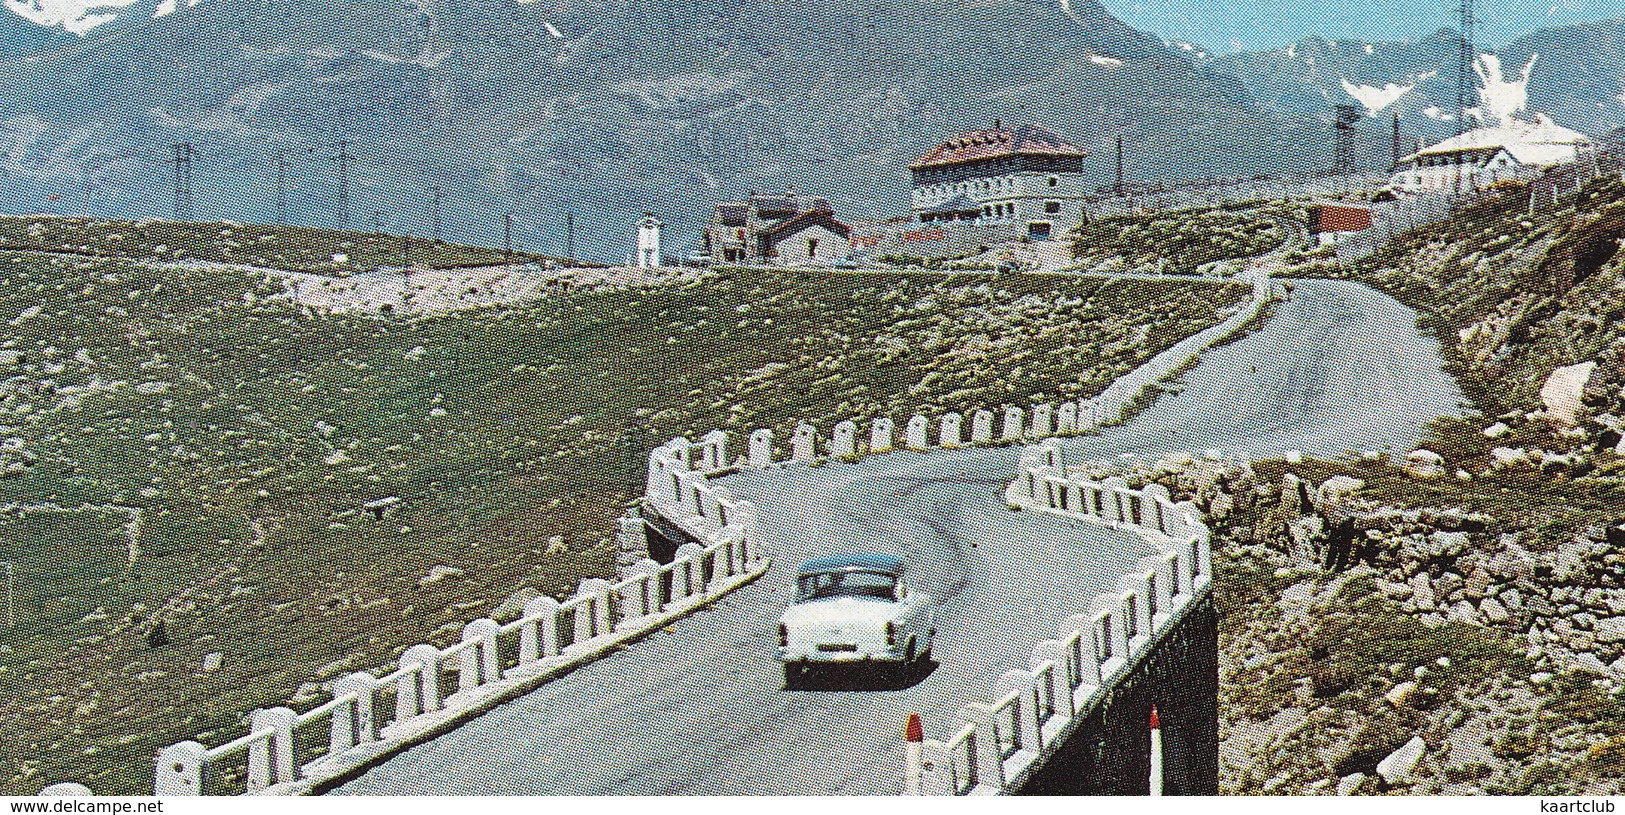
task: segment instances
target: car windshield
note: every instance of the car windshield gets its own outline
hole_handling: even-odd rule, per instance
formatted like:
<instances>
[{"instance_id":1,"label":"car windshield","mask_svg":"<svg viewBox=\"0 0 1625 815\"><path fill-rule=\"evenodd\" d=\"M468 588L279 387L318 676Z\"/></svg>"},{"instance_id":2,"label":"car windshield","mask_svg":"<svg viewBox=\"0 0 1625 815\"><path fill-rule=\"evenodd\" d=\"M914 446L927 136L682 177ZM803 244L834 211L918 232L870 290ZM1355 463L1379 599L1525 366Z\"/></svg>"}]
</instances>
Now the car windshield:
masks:
<instances>
[{"instance_id":1,"label":"car windshield","mask_svg":"<svg viewBox=\"0 0 1625 815\"><path fill-rule=\"evenodd\" d=\"M859 571L843 571L799 576L797 600L802 601L835 596L860 596L890 599L894 597L896 579L893 575Z\"/></svg>"}]
</instances>

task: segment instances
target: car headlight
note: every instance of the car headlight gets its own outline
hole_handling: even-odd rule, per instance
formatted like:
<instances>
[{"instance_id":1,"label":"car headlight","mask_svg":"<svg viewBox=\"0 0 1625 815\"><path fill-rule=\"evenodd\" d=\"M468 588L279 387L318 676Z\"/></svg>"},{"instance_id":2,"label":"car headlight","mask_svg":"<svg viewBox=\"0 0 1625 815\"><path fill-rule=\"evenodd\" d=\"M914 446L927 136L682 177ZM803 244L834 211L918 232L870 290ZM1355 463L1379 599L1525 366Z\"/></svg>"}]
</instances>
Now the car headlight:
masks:
<instances>
[{"instance_id":1,"label":"car headlight","mask_svg":"<svg viewBox=\"0 0 1625 815\"><path fill-rule=\"evenodd\" d=\"M778 625L779 639L779 643L781 647L787 647L789 638L788 629L786 624L782 622Z\"/></svg>"}]
</instances>

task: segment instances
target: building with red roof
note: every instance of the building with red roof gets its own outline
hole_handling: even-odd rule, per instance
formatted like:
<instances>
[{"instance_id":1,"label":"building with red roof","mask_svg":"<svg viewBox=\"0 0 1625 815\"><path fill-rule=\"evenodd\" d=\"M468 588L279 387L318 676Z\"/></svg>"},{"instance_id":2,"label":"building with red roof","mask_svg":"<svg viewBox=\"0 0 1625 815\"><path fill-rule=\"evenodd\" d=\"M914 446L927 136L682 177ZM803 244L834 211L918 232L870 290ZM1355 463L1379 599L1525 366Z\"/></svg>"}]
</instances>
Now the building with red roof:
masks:
<instances>
[{"instance_id":1,"label":"building with red roof","mask_svg":"<svg viewBox=\"0 0 1625 815\"><path fill-rule=\"evenodd\" d=\"M996 119L993 128L969 131L943 142L909 165L913 184L912 211L921 223L968 222L1011 225L1022 228L1033 239L1056 239L1083 221L1085 190L1082 170L1087 151L1066 141L1057 133L1035 124L1006 127Z\"/></svg>"}]
</instances>

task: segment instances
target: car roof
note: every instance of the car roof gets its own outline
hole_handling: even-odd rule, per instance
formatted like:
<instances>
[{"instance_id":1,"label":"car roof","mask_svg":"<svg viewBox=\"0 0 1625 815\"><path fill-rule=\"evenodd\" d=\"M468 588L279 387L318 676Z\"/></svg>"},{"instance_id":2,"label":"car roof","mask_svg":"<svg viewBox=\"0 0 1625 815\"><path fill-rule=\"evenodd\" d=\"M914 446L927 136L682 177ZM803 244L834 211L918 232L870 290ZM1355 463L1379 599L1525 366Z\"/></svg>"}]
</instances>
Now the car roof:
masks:
<instances>
[{"instance_id":1,"label":"car roof","mask_svg":"<svg viewBox=\"0 0 1625 815\"><path fill-rule=\"evenodd\" d=\"M811 559L803 563L797 572L802 575L841 571L865 571L876 572L895 576L903 572L903 561L898 557L890 555L871 553L833 555Z\"/></svg>"}]
</instances>

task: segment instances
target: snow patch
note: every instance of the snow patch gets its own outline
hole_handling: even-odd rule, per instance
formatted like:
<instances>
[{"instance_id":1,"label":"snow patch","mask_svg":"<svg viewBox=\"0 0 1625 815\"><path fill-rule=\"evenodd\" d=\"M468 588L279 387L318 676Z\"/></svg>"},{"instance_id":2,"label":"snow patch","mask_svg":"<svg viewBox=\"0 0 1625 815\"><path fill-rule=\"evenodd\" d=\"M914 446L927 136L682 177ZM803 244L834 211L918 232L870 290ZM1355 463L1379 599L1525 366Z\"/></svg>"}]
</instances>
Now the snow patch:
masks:
<instances>
[{"instance_id":1,"label":"snow patch","mask_svg":"<svg viewBox=\"0 0 1625 815\"><path fill-rule=\"evenodd\" d=\"M118 15L107 12L135 4L138 0L3 0L6 9L31 22L46 27L59 27L70 33L82 36L95 27L117 19Z\"/></svg>"},{"instance_id":2,"label":"snow patch","mask_svg":"<svg viewBox=\"0 0 1625 815\"><path fill-rule=\"evenodd\" d=\"M1397 99L1415 88L1415 85L1398 85L1390 82L1381 88L1351 83L1347 78L1341 78L1342 87L1348 94L1366 108L1368 115L1374 116L1394 103Z\"/></svg>"},{"instance_id":3,"label":"snow patch","mask_svg":"<svg viewBox=\"0 0 1625 815\"><path fill-rule=\"evenodd\" d=\"M1483 84L1479 91L1482 113L1479 117L1497 125L1505 125L1512 122L1516 114L1525 110L1528 100L1527 88L1538 54L1532 54L1517 77L1510 80L1506 79L1499 56L1486 53L1480 55L1474 67Z\"/></svg>"},{"instance_id":4,"label":"snow patch","mask_svg":"<svg viewBox=\"0 0 1625 815\"><path fill-rule=\"evenodd\" d=\"M1123 60L1116 58L1098 54L1090 54L1089 59L1092 63L1108 67L1119 67L1124 64Z\"/></svg>"}]
</instances>

